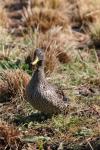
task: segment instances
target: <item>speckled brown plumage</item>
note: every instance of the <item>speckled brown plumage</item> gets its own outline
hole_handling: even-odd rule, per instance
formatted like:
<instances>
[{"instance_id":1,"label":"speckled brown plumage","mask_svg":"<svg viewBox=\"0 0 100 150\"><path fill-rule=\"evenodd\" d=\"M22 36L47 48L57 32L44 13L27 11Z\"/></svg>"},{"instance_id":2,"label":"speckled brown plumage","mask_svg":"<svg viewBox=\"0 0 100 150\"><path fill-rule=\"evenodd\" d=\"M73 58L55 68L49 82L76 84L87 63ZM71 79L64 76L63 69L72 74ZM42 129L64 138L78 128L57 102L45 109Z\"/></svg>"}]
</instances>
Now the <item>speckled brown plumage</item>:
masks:
<instances>
[{"instance_id":1,"label":"speckled brown plumage","mask_svg":"<svg viewBox=\"0 0 100 150\"><path fill-rule=\"evenodd\" d=\"M45 77L44 70L44 64L45 58L43 50L39 49L36 49L34 55L34 57L37 57L38 55L39 60L36 66L36 70L35 70L31 79L28 85L27 86L26 91L27 101L29 101L32 106L36 109L47 114L55 114L64 113L68 111L66 98L65 97L62 91L58 95L57 89L56 89L48 83Z\"/></svg>"}]
</instances>

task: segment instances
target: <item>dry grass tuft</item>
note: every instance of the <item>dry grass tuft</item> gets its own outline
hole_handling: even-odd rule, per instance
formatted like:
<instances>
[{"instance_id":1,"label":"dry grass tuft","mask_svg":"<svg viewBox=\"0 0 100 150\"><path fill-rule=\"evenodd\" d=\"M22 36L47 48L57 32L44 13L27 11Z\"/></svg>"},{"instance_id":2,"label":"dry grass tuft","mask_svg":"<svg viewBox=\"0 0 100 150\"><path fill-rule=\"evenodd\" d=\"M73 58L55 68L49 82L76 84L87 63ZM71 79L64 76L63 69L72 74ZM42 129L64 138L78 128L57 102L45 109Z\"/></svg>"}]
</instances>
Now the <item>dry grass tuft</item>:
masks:
<instances>
[{"instance_id":1,"label":"dry grass tuft","mask_svg":"<svg viewBox=\"0 0 100 150\"><path fill-rule=\"evenodd\" d=\"M31 42L33 46L32 46L31 50L27 51L27 57L25 59L27 64L29 64L31 70L31 63L33 56L34 49L38 47L43 49L45 50L46 60L45 67L45 71L48 75L49 74L53 72L56 72L58 70L59 66L60 63L64 63L66 64L70 63L74 56L74 58L75 58L77 54L76 48L82 47L84 48L88 47L88 44L90 40L89 36L87 35L81 34L83 33L73 32L69 29L63 32L61 27L53 27L44 34L42 33L37 29L35 33L31 32L28 36L24 37L27 39L25 40L31 39L30 44Z\"/></svg>"},{"instance_id":2,"label":"dry grass tuft","mask_svg":"<svg viewBox=\"0 0 100 150\"><path fill-rule=\"evenodd\" d=\"M23 97L24 95L24 90L30 78L30 76L28 74L21 70L11 71L13 70L7 70L0 73L0 102L2 102L12 100L10 99L18 94L22 95Z\"/></svg>"},{"instance_id":3,"label":"dry grass tuft","mask_svg":"<svg viewBox=\"0 0 100 150\"><path fill-rule=\"evenodd\" d=\"M37 46L38 47L44 49L46 58L45 68L45 72L48 74L49 74L55 71L59 68L59 64L61 64L58 62L65 63L69 63L71 59L70 52L70 50L74 47L72 43L74 42L69 41L68 36L68 35L63 32L62 33L61 27L54 27L49 30L44 34L38 31L36 32L35 37L36 35L34 42L35 40L34 46L35 44L34 48L32 48L31 52L28 52L28 57L26 59L30 67L30 61L32 61L33 53L33 52ZM69 32L68 33L69 35Z\"/></svg>"},{"instance_id":4,"label":"dry grass tuft","mask_svg":"<svg viewBox=\"0 0 100 150\"><path fill-rule=\"evenodd\" d=\"M86 1L84 0L79 0L81 1L77 1L78 11L78 15L80 16L81 28L82 30L86 32L88 29L89 31L89 25L96 22L99 18L100 12L100 1L98 0L95 1L95 2L91 0Z\"/></svg>"},{"instance_id":5,"label":"dry grass tuft","mask_svg":"<svg viewBox=\"0 0 100 150\"><path fill-rule=\"evenodd\" d=\"M89 24L93 23L97 20L99 19L100 13L100 4L99 0L96 0L95 2L92 0L84 1L86 0L72 0L74 1L67 0L69 1L63 0L38 0L36 1L32 0L22 1L18 1L18 2L13 0L11 1L7 0L3 3L6 5L4 6L9 5L9 12L6 13L6 16L7 14L9 19L9 15L13 17L8 20L10 21L7 21L7 18L5 19L8 24L9 29L10 27L16 29L12 32L18 32L18 30L20 31L27 32L27 28L25 27L32 27L33 30L36 27L40 27L38 28L42 30L40 31L46 31L52 27L53 26L62 26L64 29L68 27L68 25L72 24L72 26L76 26L77 27L81 29L79 30L86 32L89 28ZM18 11L15 11L14 8L18 9ZM4 11L1 11L1 15L2 13ZM19 19L15 19L18 18L19 16ZM19 5L19 9L18 7ZM70 23L69 21L70 19Z\"/></svg>"},{"instance_id":6,"label":"dry grass tuft","mask_svg":"<svg viewBox=\"0 0 100 150\"><path fill-rule=\"evenodd\" d=\"M54 28L50 30L47 32L46 32L45 36L44 34L40 34L39 41L39 47L43 48L45 50L46 58L46 72L50 71L49 72L49 73L53 72L55 70L59 67L59 62L66 63L68 63L70 60L70 55L68 55L68 51L66 49L67 44L66 46L67 43L68 45L66 38L68 38L64 35L66 34L63 34L59 27L58 28Z\"/></svg>"},{"instance_id":7,"label":"dry grass tuft","mask_svg":"<svg viewBox=\"0 0 100 150\"><path fill-rule=\"evenodd\" d=\"M1 124L0 122L0 150L9 149L13 149L11 150L22 148L23 144L20 142L20 138L21 134L20 133L18 130L13 127L15 126L10 125L10 126L6 123L2 122Z\"/></svg>"},{"instance_id":8,"label":"dry grass tuft","mask_svg":"<svg viewBox=\"0 0 100 150\"><path fill-rule=\"evenodd\" d=\"M52 27L53 26L63 26L61 27L65 28L67 27L69 22L68 19L68 18L62 10L63 6L62 4L63 4L65 0L61 1L62 0L37 0L39 1L30 0L32 1L28 0L27 2L25 1L19 1L17 2L13 0L10 2L9 0L4 3L5 5L5 11L7 8L6 16L7 14L8 20L8 27L12 33L16 32L16 36L18 31L27 32L27 28L25 27L32 27L33 30L35 27L39 27L41 30L42 31L46 31ZM13 29L15 30L12 30ZM21 35L21 32L20 33Z\"/></svg>"},{"instance_id":9,"label":"dry grass tuft","mask_svg":"<svg viewBox=\"0 0 100 150\"><path fill-rule=\"evenodd\" d=\"M68 24L68 20L66 16L60 12L56 10L48 8L42 8L34 7L33 9L31 8L26 9L25 7L23 10L23 19L24 25L28 27L32 27L34 29L36 27L40 27L38 28L42 31L46 31L52 27L55 26L60 26L64 28L67 28Z\"/></svg>"}]
</instances>

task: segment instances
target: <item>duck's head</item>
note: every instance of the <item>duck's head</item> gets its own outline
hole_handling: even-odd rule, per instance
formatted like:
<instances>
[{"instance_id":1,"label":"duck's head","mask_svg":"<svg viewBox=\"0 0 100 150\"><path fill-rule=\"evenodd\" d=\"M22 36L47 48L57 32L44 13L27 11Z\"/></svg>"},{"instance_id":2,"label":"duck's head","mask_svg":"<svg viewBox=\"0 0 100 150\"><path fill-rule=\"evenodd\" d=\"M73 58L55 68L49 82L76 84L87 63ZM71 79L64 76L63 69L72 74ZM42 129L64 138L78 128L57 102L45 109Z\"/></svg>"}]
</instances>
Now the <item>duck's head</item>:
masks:
<instances>
[{"instance_id":1,"label":"duck's head","mask_svg":"<svg viewBox=\"0 0 100 150\"><path fill-rule=\"evenodd\" d=\"M32 65L36 65L40 66L44 64L45 57L44 50L39 48L37 48L34 53L34 57L33 60Z\"/></svg>"}]
</instances>

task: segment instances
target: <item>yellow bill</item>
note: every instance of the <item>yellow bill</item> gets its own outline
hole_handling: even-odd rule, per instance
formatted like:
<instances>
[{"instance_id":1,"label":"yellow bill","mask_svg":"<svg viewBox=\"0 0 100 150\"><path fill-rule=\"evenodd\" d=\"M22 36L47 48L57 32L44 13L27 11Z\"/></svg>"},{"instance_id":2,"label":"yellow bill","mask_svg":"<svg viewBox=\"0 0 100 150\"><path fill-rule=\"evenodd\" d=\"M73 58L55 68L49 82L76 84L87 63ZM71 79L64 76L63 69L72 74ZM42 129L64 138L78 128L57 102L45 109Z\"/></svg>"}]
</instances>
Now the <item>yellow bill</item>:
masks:
<instances>
[{"instance_id":1,"label":"yellow bill","mask_svg":"<svg viewBox=\"0 0 100 150\"><path fill-rule=\"evenodd\" d=\"M38 63L39 59L36 55L36 57L35 59L32 63L32 65L36 65Z\"/></svg>"}]
</instances>

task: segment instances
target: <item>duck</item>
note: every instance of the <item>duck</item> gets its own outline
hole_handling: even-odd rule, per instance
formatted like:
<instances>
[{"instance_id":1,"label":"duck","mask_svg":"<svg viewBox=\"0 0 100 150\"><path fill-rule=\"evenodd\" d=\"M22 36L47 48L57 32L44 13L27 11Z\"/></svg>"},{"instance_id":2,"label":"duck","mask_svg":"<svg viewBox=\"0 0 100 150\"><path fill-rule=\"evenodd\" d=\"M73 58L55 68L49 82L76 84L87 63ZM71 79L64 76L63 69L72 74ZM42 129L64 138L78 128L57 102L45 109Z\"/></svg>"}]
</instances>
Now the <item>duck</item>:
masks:
<instances>
[{"instance_id":1,"label":"duck","mask_svg":"<svg viewBox=\"0 0 100 150\"><path fill-rule=\"evenodd\" d=\"M64 92L59 90L49 83L48 82L46 78L44 70L45 64L45 53L43 49L37 48L36 49L34 52L34 55L32 65L35 65L35 68L32 77L29 82L27 86L26 87L25 94L26 92L26 100L37 110L45 114L62 114L60 113L66 114L64 113L68 112L68 99L64 94Z\"/></svg>"}]
</instances>

